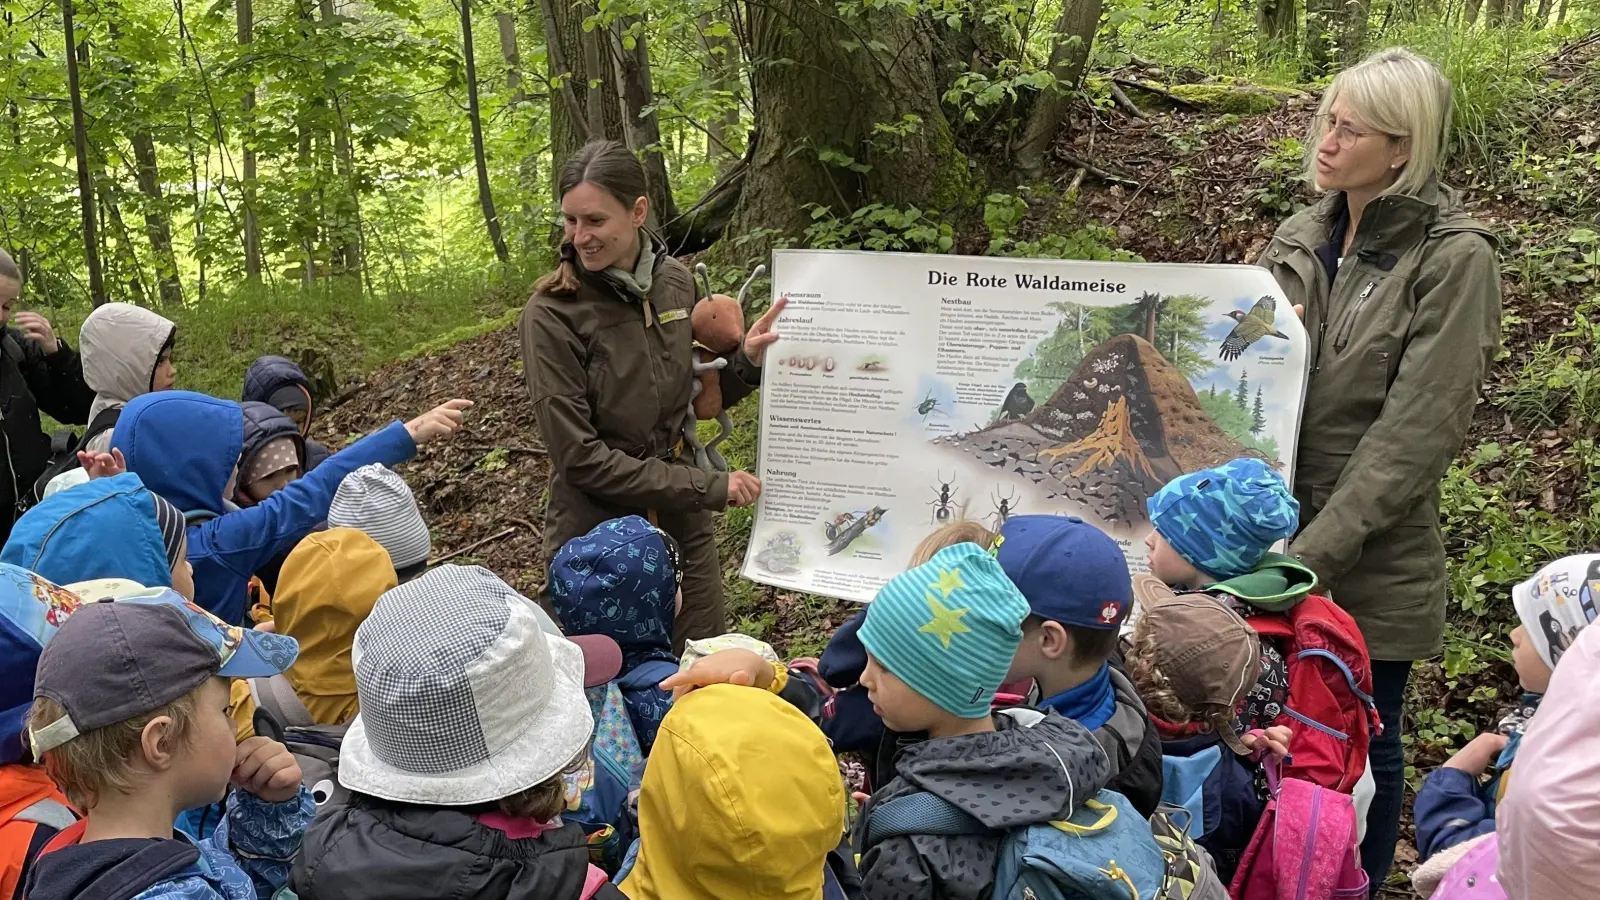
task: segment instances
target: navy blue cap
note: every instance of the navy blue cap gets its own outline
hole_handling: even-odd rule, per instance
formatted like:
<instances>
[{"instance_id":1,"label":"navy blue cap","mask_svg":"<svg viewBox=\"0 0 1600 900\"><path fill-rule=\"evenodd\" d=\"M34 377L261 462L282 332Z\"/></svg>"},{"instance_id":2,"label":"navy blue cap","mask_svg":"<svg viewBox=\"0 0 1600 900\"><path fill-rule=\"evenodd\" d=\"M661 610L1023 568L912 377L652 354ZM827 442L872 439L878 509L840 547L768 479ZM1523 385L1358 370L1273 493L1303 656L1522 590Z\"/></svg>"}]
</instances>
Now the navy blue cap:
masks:
<instances>
[{"instance_id":1,"label":"navy blue cap","mask_svg":"<svg viewBox=\"0 0 1600 900\"><path fill-rule=\"evenodd\" d=\"M1013 515L1001 529L995 552L1002 569L1026 598L1034 615L1063 625L1097 629L1119 628L1133 603L1132 582L1125 555L1115 541L1099 529L1077 518L1049 515Z\"/></svg>"}]
</instances>

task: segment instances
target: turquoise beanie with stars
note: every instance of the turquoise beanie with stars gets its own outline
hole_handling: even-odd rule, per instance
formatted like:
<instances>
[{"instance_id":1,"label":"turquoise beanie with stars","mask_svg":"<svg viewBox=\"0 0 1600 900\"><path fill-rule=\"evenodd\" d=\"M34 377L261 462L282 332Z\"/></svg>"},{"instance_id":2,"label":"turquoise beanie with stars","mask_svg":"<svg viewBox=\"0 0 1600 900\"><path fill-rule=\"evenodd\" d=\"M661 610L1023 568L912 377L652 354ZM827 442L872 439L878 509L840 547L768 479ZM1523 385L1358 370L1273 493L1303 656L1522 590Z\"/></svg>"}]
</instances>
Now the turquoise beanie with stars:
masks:
<instances>
[{"instance_id":1,"label":"turquoise beanie with stars","mask_svg":"<svg viewBox=\"0 0 1600 900\"><path fill-rule=\"evenodd\" d=\"M1278 472L1259 458L1240 458L1210 469L1185 474L1169 482L1147 502L1149 517L1159 535L1189 564L1221 582L1253 571L1274 543L1291 537L1298 529L1299 506Z\"/></svg>"},{"instance_id":2,"label":"turquoise beanie with stars","mask_svg":"<svg viewBox=\"0 0 1600 900\"><path fill-rule=\"evenodd\" d=\"M988 716L993 697L1004 681L1022 637L1022 624L1031 611L1027 600L1007 576L993 555L973 543L960 543L939 551L927 562L889 580L869 606L858 635L867 652L890 673L947 712L966 720Z\"/></svg>"}]
</instances>

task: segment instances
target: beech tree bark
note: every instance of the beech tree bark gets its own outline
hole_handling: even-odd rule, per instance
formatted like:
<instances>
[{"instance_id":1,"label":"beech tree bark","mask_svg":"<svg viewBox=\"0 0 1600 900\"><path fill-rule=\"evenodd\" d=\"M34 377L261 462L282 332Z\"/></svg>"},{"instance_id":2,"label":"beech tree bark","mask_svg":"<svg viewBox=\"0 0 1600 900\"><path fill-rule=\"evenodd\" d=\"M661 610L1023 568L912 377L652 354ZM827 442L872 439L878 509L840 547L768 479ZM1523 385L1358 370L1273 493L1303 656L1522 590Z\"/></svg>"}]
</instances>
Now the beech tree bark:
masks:
<instances>
[{"instance_id":1,"label":"beech tree bark","mask_svg":"<svg viewBox=\"0 0 1600 900\"><path fill-rule=\"evenodd\" d=\"M241 140L243 191L243 245L246 280L257 283L261 280L262 256L259 225L256 215L256 196L257 162L253 138L249 131L253 124L256 101L256 87L252 83L241 99L243 133ZM236 0L237 41L242 48L253 42L253 0Z\"/></svg>"},{"instance_id":2,"label":"beech tree bark","mask_svg":"<svg viewBox=\"0 0 1600 900\"><path fill-rule=\"evenodd\" d=\"M468 104L468 110L476 170L478 197L487 229L497 257L503 264L509 261L509 255L493 200L487 164L477 83L471 14L471 0L457 0L459 7Z\"/></svg>"},{"instance_id":3,"label":"beech tree bark","mask_svg":"<svg viewBox=\"0 0 1600 900\"><path fill-rule=\"evenodd\" d=\"M75 32L73 0L61 0L70 104L86 266L88 270L91 303L97 308L108 301L99 254L99 239L96 220L95 199L89 161L87 133L80 86L79 67L79 45Z\"/></svg>"},{"instance_id":4,"label":"beech tree bark","mask_svg":"<svg viewBox=\"0 0 1600 900\"><path fill-rule=\"evenodd\" d=\"M1056 27L1049 67L1057 82L1055 88L1039 91L1016 149L1016 163L1027 177L1036 178L1042 175L1048 153L1067 115L1072 96L1082 80L1103 9L1103 0L1066 0Z\"/></svg>"},{"instance_id":5,"label":"beech tree bark","mask_svg":"<svg viewBox=\"0 0 1600 900\"><path fill-rule=\"evenodd\" d=\"M652 106L654 102L652 75L642 17L619 17L612 22L610 33L610 49L617 71L617 82L620 88L621 113L627 145L640 157L645 170L650 209L650 225L655 228L678 217L661 146L659 120ZM630 32L633 36L631 49L627 45Z\"/></svg>"}]
</instances>

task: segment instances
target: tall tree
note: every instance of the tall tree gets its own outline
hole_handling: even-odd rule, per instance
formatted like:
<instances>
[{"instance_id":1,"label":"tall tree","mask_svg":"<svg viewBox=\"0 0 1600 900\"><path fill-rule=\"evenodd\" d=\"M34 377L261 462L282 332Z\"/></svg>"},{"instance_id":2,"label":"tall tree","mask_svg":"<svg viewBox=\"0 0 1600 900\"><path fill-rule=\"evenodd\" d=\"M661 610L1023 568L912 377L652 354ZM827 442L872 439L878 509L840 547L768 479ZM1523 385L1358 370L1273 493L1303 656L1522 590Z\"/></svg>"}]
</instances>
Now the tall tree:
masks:
<instances>
[{"instance_id":1,"label":"tall tree","mask_svg":"<svg viewBox=\"0 0 1600 900\"><path fill-rule=\"evenodd\" d=\"M799 236L814 219L810 210L820 205L843 217L866 203L919 206L952 212L977 203L968 161L957 148L941 103L940 73L934 68L934 29L928 20L897 5L837 4L828 0L767 0L748 4L746 34L753 104L759 126L727 232L747 239L740 251L764 257L775 233Z\"/></svg>"},{"instance_id":2,"label":"tall tree","mask_svg":"<svg viewBox=\"0 0 1600 900\"><path fill-rule=\"evenodd\" d=\"M62 5L66 63L81 214L85 259L89 277L91 301L97 307L107 302L108 298L105 287L100 259L94 192L90 167L87 132L80 85L79 60L79 44L75 32L75 16L73 0L61 0Z\"/></svg>"},{"instance_id":3,"label":"tall tree","mask_svg":"<svg viewBox=\"0 0 1600 900\"><path fill-rule=\"evenodd\" d=\"M1018 167L1032 180L1043 173L1048 152L1065 120L1072 96L1083 78L1103 9L1103 0L1065 0L1057 26L1048 68L1055 79L1055 85L1038 93L1015 152Z\"/></svg>"},{"instance_id":4,"label":"tall tree","mask_svg":"<svg viewBox=\"0 0 1600 900\"><path fill-rule=\"evenodd\" d=\"M521 60L517 37L516 21L512 13L505 11L495 11L495 16L502 57L506 70L507 89L510 93L510 102L515 106L526 101L521 68Z\"/></svg>"},{"instance_id":5,"label":"tall tree","mask_svg":"<svg viewBox=\"0 0 1600 900\"><path fill-rule=\"evenodd\" d=\"M1238 385L1234 397L1235 404L1242 410L1247 410L1250 396L1247 370L1242 368Z\"/></svg>"},{"instance_id":6,"label":"tall tree","mask_svg":"<svg viewBox=\"0 0 1600 900\"><path fill-rule=\"evenodd\" d=\"M1292 57L1296 49L1297 25L1297 0L1260 0L1255 7L1259 49L1265 55L1274 55L1282 57Z\"/></svg>"},{"instance_id":7,"label":"tall tree","mask_svg":"<svg viewBox=\"0 0 1600 900\"><path fill-rule=\"evenodd\" d=\"M471 14L471 0L457 0L459 8L469 116L477 178L478 199L497 258L503 263L508 262L509 255L493 200L486 158L476 71Z\"/></svg>"},{"instance_id":8,"label":"tall tree","mask_svg":"<svg viewBox=\"0 0 1600 900\"><path fill-rule=\"evenodd\" d=\"M655 104L652 75L642 16L615 17L610 26L610 50L615 62L621 95L623 124L628 146L641 156L646 175L651 218L655 226L677 219L677 212L661 147L661 134Z\"/></svg>"},{"instance_id":9,"label":"tall tree","mask_svg":"<svg viewBox=\"0 0 1600 900\"><path fill-rule=\"evenodd\" d=\"M1251 433L1258 436L1262 433L1266 426L1263 392L1262 388L1258 386L1256 390L1252 412Z\"/></svg>"},{"instance_id":10,"label":"tall tree","mask_svg":"<svg viewBox=\"0 0 1600 900\"><path fill-rule=\"evenodd\" d=\"M137 167L137 183L146 201L144 212L146 232L155 260L160 299L163 305L178 305L182 303L182 289L173 247L170 215L162 189L156 147L153 138L147 129L140 129L131 136Z\"/></svg>"},{"instance_id":11,"label":"tall tree","mask_svg":"<svg viewBox=\"0 0 1600 900\"><path fill-rule=\"evenodd\" d=\"M595 64L591 66L586 49L601 50L598 32L583 30L588 5L567 0L539 0L545 23L546 55L549 81L556 86L561 102L551 104L551 136L552 174L558 173L562 164L588 141L599 139L621 140L624 136L615 67L603 52L597 52ZM591 95L598 98L598 114L603 126L597 130L591 127Z\"/></svg>"},{"instance_id":12,"label":"tall tree","mask_svg":"<svg viewBox=\"0 0 1600 900\"><path fill-rule=\"evenodd\" d=\"M256 89L253 79L242 95L241 145L243 189L243 247L246 279L251 282L259 282L261 278L262 262L261 235L256 210L257 159L253 132ZM236 0L236 26L238 43L243 49L252 45L254 26L253 0Z\"/></svg>"}]
</instances>

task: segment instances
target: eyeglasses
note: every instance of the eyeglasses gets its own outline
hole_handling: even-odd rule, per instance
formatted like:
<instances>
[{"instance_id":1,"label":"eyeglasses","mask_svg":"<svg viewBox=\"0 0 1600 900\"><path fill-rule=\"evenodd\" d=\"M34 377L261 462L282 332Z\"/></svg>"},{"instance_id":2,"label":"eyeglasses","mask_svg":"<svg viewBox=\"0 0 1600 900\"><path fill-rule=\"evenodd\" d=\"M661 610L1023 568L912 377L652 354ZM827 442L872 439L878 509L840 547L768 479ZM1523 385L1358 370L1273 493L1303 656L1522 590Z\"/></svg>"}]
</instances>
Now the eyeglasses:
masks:
<instances>
[{"instance_id":1,"label":"eyeglasses","mask_svg":"<svg viewBox=\"0 0 1600 900\"><path fill-rule=\"evenodd\" d=\"M1337 122L1336 117L1330 114L1321 117L1322 128L1324 135L1331 133L1340 149L1345 150L1351 150L1361 138L1377 135L1388 136L1382 132L1376 131L1361 131Z\"/></svg>"}]
</instances>

